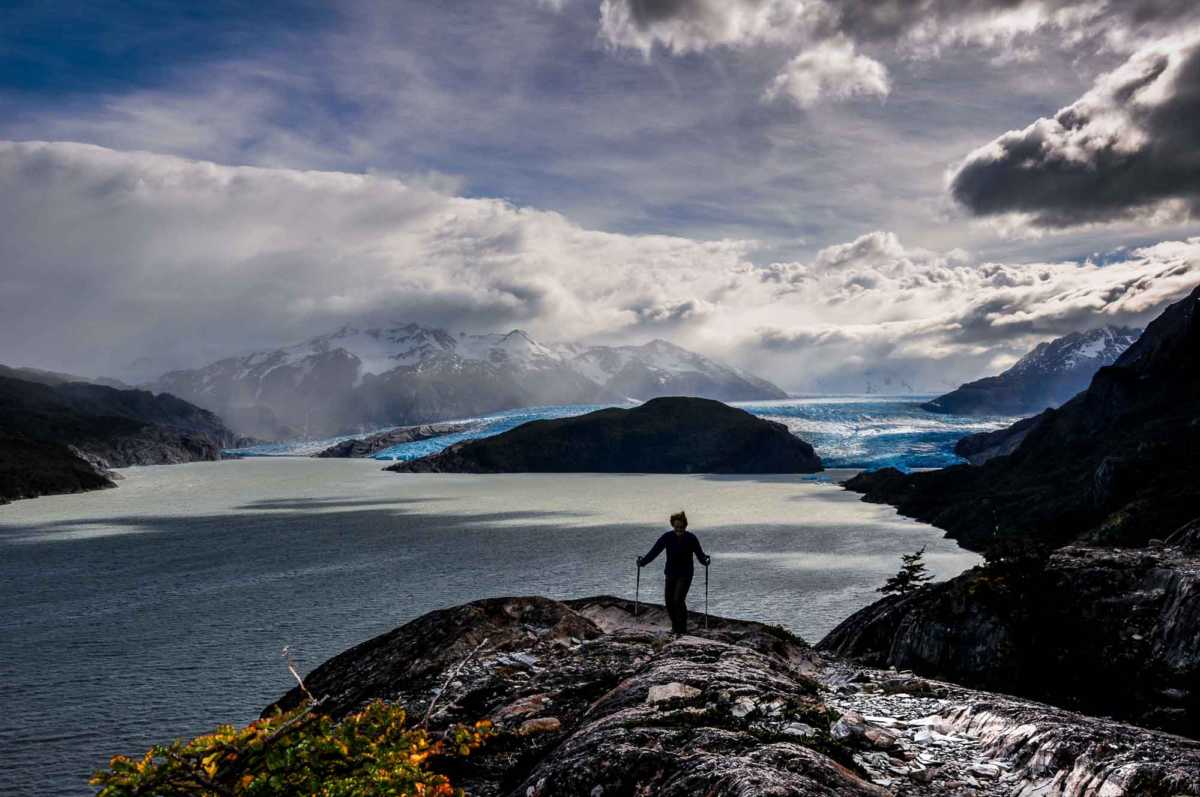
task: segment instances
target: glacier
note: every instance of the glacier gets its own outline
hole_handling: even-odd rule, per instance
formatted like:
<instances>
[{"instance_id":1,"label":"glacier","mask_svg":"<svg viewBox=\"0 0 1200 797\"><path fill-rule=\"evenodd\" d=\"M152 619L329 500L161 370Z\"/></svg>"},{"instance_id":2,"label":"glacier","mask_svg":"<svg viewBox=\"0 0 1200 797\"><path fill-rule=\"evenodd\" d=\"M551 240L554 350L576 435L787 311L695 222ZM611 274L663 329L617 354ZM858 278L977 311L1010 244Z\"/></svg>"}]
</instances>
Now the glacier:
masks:
<instances>
[{"instance_id":1,"label":"glacier","mask_svg":"<svg viewBox=\"0 0 1200 797\"><path fill-rule=\"evenodd\" d=\"M965 416L928 413L920 406L930 395L872 395L813 396L754 402L731 402L757 416L785 424L792 432L813 445L827 468L871 469L889 466L907 470L943 467L965 461L953 453L954 443L968 434L1002 428L1018 419L1012 415ZM470 430L395 446L375 454L375 460L406 461L436 453L457 442L499 434L528 421L574 416L610 406L633 406L633 401L622 404L555 405L517 409L457 420L478 422ZM344 436L323 439L268 444L227 451L231 456L309 456L348 437Z\"/></svg>"}]
</instances>

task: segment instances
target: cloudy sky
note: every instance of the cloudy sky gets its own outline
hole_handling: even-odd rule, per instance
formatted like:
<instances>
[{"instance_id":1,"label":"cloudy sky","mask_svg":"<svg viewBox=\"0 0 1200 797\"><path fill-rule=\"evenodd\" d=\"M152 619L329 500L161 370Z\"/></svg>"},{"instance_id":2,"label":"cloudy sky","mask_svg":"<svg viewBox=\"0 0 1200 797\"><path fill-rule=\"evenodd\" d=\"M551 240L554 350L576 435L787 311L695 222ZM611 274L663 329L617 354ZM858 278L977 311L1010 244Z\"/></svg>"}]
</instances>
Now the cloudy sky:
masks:
<instances>
[{"instance_id":1,"label":"cloudy sky","mask_svg":"<svg viewBox=\"0 0 1200 797\"><path fill-rule=\"evenodd\" d=\"M543 340L642 341L659 336L748 367L794 391L857 390L890 377L930 391L1002 369L1041 339L1109 323L1140 325L1200 281L1200 3L1182 0L464 0L449 2L6 4L0 26L0 362L137 380L237 353L289 343L342 325L413 321L469 332L524 328Z\"/></svg>"}]
</instances>

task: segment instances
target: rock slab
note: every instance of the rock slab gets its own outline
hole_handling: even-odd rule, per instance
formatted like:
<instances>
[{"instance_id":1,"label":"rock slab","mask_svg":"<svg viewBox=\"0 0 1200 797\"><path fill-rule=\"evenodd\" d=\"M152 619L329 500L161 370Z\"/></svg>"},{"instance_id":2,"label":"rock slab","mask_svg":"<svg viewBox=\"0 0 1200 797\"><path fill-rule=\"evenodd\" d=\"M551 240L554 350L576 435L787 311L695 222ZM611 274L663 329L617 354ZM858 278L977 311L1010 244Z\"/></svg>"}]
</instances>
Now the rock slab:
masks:
<instances>
[{"instance_id":1,"label":"rock slab","mask_svg":"<svg viewBox=\"0 0 1200 797\"><path fill-rule=\"evenodd\" d=\"M471 759L443 762L451 779L473 796L542 797L641 795L732 797L1011 795L1070 796L1200 795L1200 750L1189 740L915 677L910 673L871 669L819 656L801 640L778 628L713 616L706 636L670 636L662 607L649 606L635 619L631 601L604 596L561 602L531 597L489 599L429 614L328 661L305 679L310 691L326 698L321 708L339 717L376 697L401 702L413 717L423 717L433 701L430 730L489 717L498 733ZM301 696L295 689L278 702L294 706Z\"/></svg>"},{"instance_id":2,"label":"rock slab","mask_svg":"<svg viewBox=\"0 0 1200 797\"><path fill-rule=\"evenodd\" d=\"M1053 552L1045 563L976 568L946 582L931 585L909 596L889 596L847 618L818 644L819 650L874 666L892 666L977 687L1012 693L1193 736L1200 736L1200 636L1200 553L1181 546L1193 538L1181 533L1181 544L1151 549L1116 549L1070 546Z\"/></svg>"}]
</instances>

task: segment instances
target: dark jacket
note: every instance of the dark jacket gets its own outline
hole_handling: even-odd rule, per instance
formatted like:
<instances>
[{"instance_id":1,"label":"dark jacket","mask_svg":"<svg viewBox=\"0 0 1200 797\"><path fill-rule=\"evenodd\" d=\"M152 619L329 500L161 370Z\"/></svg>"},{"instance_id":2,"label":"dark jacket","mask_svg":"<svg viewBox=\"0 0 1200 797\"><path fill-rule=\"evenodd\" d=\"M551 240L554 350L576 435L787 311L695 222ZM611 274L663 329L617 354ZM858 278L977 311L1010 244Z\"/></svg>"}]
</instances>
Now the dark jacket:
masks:
<instances>
[{"instance_id":1,"label":"dark jacket","mask_svg":"<svg viewBox=\"0 0 1200 797\"><path fill-rule=\"evenodd\" d=\"M666 561L664 572L667 576L690 575L693 571L693 555L703 564L707 565L710 559L703 551L697 537L690 532L685 531L682 535L678 535L672 530L663 534L646 555L639 560L639 565L643 566L654 560L661 551L666 550Z\"/></svg>"}]
</instances>

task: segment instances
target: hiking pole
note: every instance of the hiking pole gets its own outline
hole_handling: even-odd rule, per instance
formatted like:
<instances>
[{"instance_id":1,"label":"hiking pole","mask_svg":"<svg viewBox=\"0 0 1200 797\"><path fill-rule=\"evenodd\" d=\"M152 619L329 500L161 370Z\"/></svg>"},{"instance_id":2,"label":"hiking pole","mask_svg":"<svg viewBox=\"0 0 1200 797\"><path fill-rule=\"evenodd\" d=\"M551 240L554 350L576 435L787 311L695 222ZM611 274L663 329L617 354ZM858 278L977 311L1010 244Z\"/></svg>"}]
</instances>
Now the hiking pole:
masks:
<instances>
[{"instance_id":1,"label":"hiking pole","mask_svg":"<svg viewBox=\"0 0 1200 797\"><path fill-rule=\"evenodd\" d=\"M708 617L709 612L708 607L709 579L709 568L708 564L705 564L705 575L706 573L705 582L705 630L707 631L709 626Z\"/></svg>"},{"instance_id":2,"label":"hiking pole","mask_svg":"<svg viewBox=\"0 0 1200 797\"><path fill-rule=\"evenodd\" d=\"M635 605L634 618L636 618L639 612L640 594L640 566L636 566Z\"/></svg>"}]
</instances>

